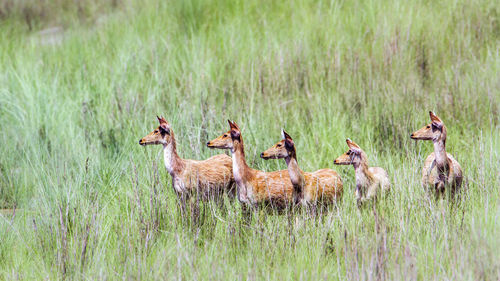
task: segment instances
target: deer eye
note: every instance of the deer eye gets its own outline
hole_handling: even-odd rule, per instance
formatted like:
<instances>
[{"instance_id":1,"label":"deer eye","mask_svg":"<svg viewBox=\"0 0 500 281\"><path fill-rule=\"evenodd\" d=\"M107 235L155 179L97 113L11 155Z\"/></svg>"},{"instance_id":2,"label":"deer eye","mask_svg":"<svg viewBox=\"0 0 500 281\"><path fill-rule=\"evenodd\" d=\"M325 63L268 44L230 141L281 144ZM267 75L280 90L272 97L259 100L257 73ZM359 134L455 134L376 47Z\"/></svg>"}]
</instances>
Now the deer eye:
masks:
<instances>
[{"instance_id":1,"label":"deer eye","mask_svg":"<svg viewBox=\"0 0 500 281\"><path fill-rule=\"evenodd\" d=\"M154 130L155 135L156 134L160 131L156 129L157 130Z\"/></svg>"},{"instance_id":2,"label":"deer eye","mask_svg":"<svg viewBox=\"0 0 500 281\"><path fill-rule=\"evenodd\" d=\"M351 151L349 151L345 154L350 155L351 153Z\"/></svg>"},{"instance_id":3,"label":"deer eye","mask_svg":"<svg viewBox=\"0 0 500 281\"><path fill-rule=\"evenodd\" d=\"M226 134L224 134L223 137L228 137L228 135Z\"/></svg>"},{"instance_id":4,"label":"deer eye","mask_svg":"<svg viewBox=\"0 0 500 281\"><path fill-rule=\"evenodd\" d=\"M277 147L281 147L282 145L281 144L277 144Z\"/></svg>"},{"instance_id":5,"label":"deer eye","mask_svg":"<svg viewBox=\"0 0 500 281\"><path fill-rule=\"evenodd\" d=\"M429 129L430 127L430 125L427 125L426 128Z\"/></svg>"}]
</instances>

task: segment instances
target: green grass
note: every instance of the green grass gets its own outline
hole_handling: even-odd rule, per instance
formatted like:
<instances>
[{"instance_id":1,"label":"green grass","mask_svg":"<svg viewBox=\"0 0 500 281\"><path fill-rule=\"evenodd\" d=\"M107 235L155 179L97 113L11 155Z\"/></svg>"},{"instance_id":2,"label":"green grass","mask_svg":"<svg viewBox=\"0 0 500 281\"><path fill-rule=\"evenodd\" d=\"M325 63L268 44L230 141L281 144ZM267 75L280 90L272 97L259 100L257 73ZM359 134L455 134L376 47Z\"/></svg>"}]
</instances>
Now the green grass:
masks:
<instances>
[{"instance_id":1,"label":"green grass","mask_svg":"<svg viewBox=\"0 0 500 281\"><path fill-rule=\"evenodd\" d=\"M84 13L75 8L56 9L44 16L27 19L17 12L0 19L0 208L18 208L15 216L0 215L0 279L189 279L278 279L405 279L492 280L500 278L500 182L499 165L500 55L500 10L494 1L229 1L139 1L129 0L96 8L89 0ZM165 115L176 135L179 153L183 158L203 159L220 152L207 149L204 144L228 129L226 118L234 119L243 130L249 165L264 170L286 169L284 161L262 161L257 155L279 140L282 126L295 139L300 167L307 171L331 166L334 159L347 150L345 140L348 136L367 152L371 165L385 167L392 181L391 195L374 205L358 210L354 198L354 175L352 167L333 167L343 177L345 188L343 203L317 221L302 212L290 221L286 216L256 215L248 226L243 223L238 202L231 203L225 215L211 205L200 205L200 215L182 219L176 206L177 201L157 147L139 147L138 140L157 126L156 115ZM435 201L420 186L422 162L432 150L431 143L410 141L409 134L429 122L428 111L433 110L443 119L448 129L447 149L462 164L467 184L455 205L448 200ZM38 30L60 24L64 31L58 44L46 44Z\"/></svg>"}]
</instances>

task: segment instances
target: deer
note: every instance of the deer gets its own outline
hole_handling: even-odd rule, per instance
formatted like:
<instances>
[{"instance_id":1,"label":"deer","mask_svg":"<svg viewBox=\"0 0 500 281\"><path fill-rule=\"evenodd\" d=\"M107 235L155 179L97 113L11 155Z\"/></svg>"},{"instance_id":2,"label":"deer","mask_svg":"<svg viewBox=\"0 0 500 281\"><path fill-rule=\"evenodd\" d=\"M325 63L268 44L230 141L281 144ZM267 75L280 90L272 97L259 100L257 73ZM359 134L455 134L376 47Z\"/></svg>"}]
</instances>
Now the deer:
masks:
<instances>
[{"instance_id":1,"label":"deer","mask_svg":"<svg viewBox=\"0 0 500 281\"><path fill-rule=\"evenodd\" d=\"M172 185L174 190L183 203L197 192L202 200L215 199L221 201L223 193L234 194L234 182L231 157L224 154L215 155L205 160L200 160L182 159L177 153L175 136L170 124L162 117L157 117L160 126L138 141L141 146L152 145L163 145L164 164L167 171L171 175Z\"/></svg>"},{"instance_id":2,"label":"deer","mask_svg":"<svg viewBox=\"0 0 500 281\"><path fill-rule=\"evenodd\" d=\"M409 138L416 140L432 140L434 147L434 151L425 159L422 171L422 186L425 188L433 186L437 196L444 193L446 186L450 186L452 196L460 188L463 180L462 170L460 165L451 154L447 153L445 147L447 135L447 131L446 127L441 119L431 111L429 111L431 122L425 126L411 134Z\"/></svg>"},{"instance_id":3,"label":"deer","mask_svg":"<svg viewBox=\"0 0 500 281\"><path fill-rule=\"evenodd\" d=\"M207 143L207 147L215 149L229 149L231 152L234 179L237 185L238 200L246 206L256 207L264 205L273 207L273 209L282 210L290 206L293 202L293 187L287 171L285 170L266 172L254 169L248 166L246 162L244 144L240 128L235 122L228 120L230 130Z\"/></svg>"},{"instance_id":4,"label":"deer","mask_svg":"<svg viewBox=\"0 0 500 281\"><path fill-rule=\"evenodd\" d=\"M362 204L377 197L378 193L387 192L390 188L390 181L387 173L383 168L377 167L368 167L368 159L366 154L358 145L348 138L346 140L349 150L334 160L334 165L353 165L355 172L356 188L355 197L359 208Z\"/></svg>"},{"instance_id":5,"label":"deer","mask_svg":"<svg viewBox=\"0 0 500 281\"><path fill-rule=\"evenodd\" d=\"M337 172L331 169L321 169L314 172L303 172L298 165L296 151L294 142L290 135L282 129L282 140L277 143L265 151L261 153L260 157L266 160L271 159L284 159L287 165L289 176L294 189L293 195L295 203L305 206L315 205L319 202L326 204L330 204L341 198L343 190L343 183Z\"/></svg>"}]
</instances>

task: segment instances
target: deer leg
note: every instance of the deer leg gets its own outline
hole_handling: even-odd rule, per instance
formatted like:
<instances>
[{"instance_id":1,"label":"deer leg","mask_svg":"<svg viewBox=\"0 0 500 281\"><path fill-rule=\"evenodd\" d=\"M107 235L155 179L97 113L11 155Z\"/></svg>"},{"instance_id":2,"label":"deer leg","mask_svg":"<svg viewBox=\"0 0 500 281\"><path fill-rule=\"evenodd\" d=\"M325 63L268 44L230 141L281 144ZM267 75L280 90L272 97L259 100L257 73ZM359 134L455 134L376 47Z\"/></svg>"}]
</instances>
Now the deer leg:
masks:
<instances>
[{"instance_id":1,"label":"deer leg","mask_svg":"<svg viewBox=\"0 0 500 281\"><path fill-rule=\"evenodd\" d=\"M445 189L445 185L443 181L437 181L434 185L435 187L436 199L439 199L442 194L444 193Z\"/></svg>"},{"instance_id":2,"label":"deer leg","mask_svg":"<svg viewBox=\"0 0 500 281\"><path fill-rule=\"evenodd\" d=\"M227 209L225 205L225 203L224 192L221 190L217 190L217 194L215 196L214 200L217 206L217 207L225 217L226 213L227 215Z\"/></svg>"},{"instance_id":3,"label":"deer leg","mask_svg":"<svg viewBox=\"0 0 500 281\"><path fill-rule=\"evenodd\" d=\"M185 204L185 199L182 193L176 192L177 200L178 198L178 203L177 205L180 211L181 215L181 217L184 217L185 209L186 205Z\"/></svg>"},{"instance_id":4,"label":"deer leg","mask_svg":"<svg viewBox=\"0 0 500 281\"><path fill-rule=\"evenodd\" d=\"M253 211L251 207L244 203L242 205L241 203L241 207L243 222L247 225L249 225L252 219Z\"/></svg>"},{"instance_id":5,"label":"deer leg","mask_svg":"<svg viewBox=\"0 0 500 281\"><path fill-rule=\"evenodd\" d=\"M315 219L317 219L318 218L318 214L317 205L314 203L307 205L309 210L310 216Z\"/></svg>"},{"instance_id":6,"label":"deer leg","mask_svg":"<svg viewBox=\"0 0 500 281\"><path fill-rule=\"evenodd\" d=\"M356 201L356 202L358 209L362 209L361 208L363 204L363 200L360 198L359 197Z\"/></svg>"},{"instance_id":7,"label":"deer leg","mask_svg":"<svg viewBox=\"0 0 500 281\"><path fill-rule=\"evenodd\" d=\"M452 195L454 199L456 193L460 193L463 179L463 177L456 177L452 185Z\"/></svg>"},{"instance_id":8,"label":"deer leg","mask_svg":"<svg viewBox=\"0 0 500 281\"><path fill-rule=\"evenodd\" d=\"M231 181L229 184L229 188L227 190L227 194L230 202L232 203L235 200L233 199L238 197L237 191L237 187L235 182Z\"/></svg>"}]
</instances>

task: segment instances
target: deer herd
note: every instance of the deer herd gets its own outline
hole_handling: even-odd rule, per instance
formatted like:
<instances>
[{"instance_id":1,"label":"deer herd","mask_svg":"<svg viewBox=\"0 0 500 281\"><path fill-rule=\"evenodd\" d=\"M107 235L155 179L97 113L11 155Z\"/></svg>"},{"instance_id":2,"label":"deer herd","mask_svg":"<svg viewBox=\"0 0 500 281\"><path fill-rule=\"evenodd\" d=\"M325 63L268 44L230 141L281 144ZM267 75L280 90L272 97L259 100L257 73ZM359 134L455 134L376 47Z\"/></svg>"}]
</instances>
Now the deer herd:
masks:
<instances>
[{"instance_id":1,"label":"deer herd","mask_svg":"<svg viewBox=\"0 0 500 281\"><path fill-rule=\"evenodd\" d=\"M245 148L241 130L235 122L228 120L229 130L206 144L208 148L230 150L231 157L221 154L202 160L183 159L177 153L174 133L169 123L162 117L157 117L159 122L158 127L139 141L140 145L163 145L164 164L172 180L172 185L178 197L183 202L195 194L205 200L223 201L222 194L227 194L232 198L236 197L244 207L271 206L277 210L292 206L326 206L338 202L343 193L343 181L336 171L326 168L311 172L302 171L297 160L297 151L292 137L282 129L282 139L259 155L264 159L285 159L287 170L266 172L249 167L245 158ZM451 194L455 194L462 184L462 171L460 165L445 149L447 131L442 120L431 111L430 115L431 123L411 134L411 138L417 140L432 140L435 150L425 160L422 172L422 185L431 189L439 197L449 187ZM348 150L332 162L336 165L352 165L355 172L355 196L358 207L382 194L387 193L390 189L390 182L388 174L382 167L369 167L367 155L354 141L346 139Z\"/></svg>"}]
</instances>

